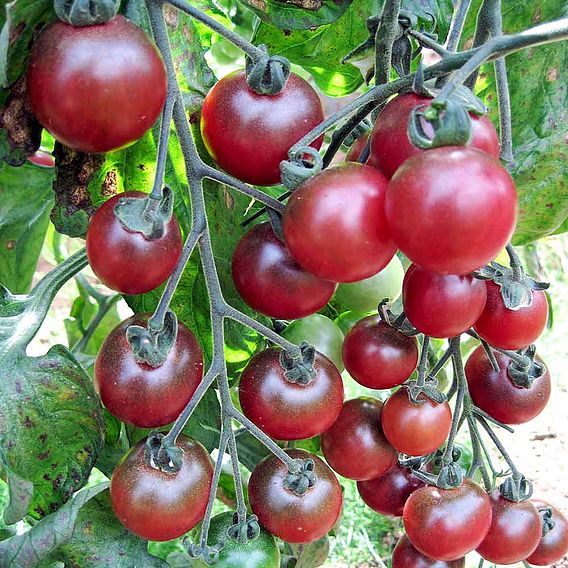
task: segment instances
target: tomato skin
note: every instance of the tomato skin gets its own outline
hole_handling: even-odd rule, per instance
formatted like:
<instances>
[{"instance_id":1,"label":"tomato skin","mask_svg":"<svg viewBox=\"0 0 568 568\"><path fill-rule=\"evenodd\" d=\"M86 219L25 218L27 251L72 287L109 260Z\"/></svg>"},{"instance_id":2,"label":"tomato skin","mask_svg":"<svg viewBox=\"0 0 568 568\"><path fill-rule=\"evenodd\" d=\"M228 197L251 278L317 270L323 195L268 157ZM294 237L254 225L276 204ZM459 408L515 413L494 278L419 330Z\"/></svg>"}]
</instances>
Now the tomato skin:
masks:
<instances>
[{"instance_id":1,"label":"tomato skin","mask_svg":"<svg viewBox=\"0 0 568 568\"><path fill-rule=\"evenodd\" d=\"M289 255L283 242L278 239L269 223L262 223L252 228L239 242L233 254L232 263L232 276L237 290L246 303L254 309L270 317L280 319L296 319L308 316L316 312L326 305L335 291L336 285L331 282L317 277L301 268Z\"/></svg>"},{"instance_id":2,"label":"tomato skin","mask_svg":"<svg viewBox=\"0 0 568 568\"><path fill-rule=\"evenodd\" d=\"M280 162L288 159L288 150L315 126L324 120L322 103L314 89L301 77L291 73L283 90L278 95L259 95L247 86L244 70L237 70L222 78L207 94L202 107L201 132L208 151L222 169L242 181L258 185L272 185L280 183ZM317 149L321 147L323 136L310 145Z\"/></svg>"},{"instance_id":3,"label":"tomato skin","mask_svg":"<svg viewBox=\"0 0 568 568\"><path fill-rule=\"evenodd\" d=\"M128 231L114 215L114 208L117 202L124 197L141 199L147 196L144 192L130 191L116 195L101 205L92 218L88 227L86 245L89 262L96 275L107 287L124 294L141 294L151 291L167 280L174 270L181 254L182 242L180 227L174 215L167 226L164 234L160 239L149 240L140 233Z\"/></svg>"},{"instance_id":4,"label":"tomato skin","mask_svg":"<svg viewBox=\"0 0 568 568\"><path fill-rule=\"evenodd\" d=\"M55 159L53 155L49 152L39 149L32 155L28 156L27 160L31 163L37 166L45 168L51 168L55 167Z\"/></svg>"},{"instance_id":5,"label":"tomato skin","mask_svg":"<svg viewBox=\"0 0 568 568\"><path fill-rule=\"evenodd\" d=\"M403 253L416 264L429 271L441 274L467 274L491 261L509 241L515 226L517 203L516 189L510 175L498 161L474 148L446 146L429 150L408 160L399 168L388 186L385 201L386 220L393 239Z\"/></svg>"},{"instance_id":6,"label":"tomato skin","mask_svg":"<svg viewBox=\"0 0 568 568\"><path fill-rule=\"evenodd\" d=\"M400 452L413 456L420 456L428 454L436 450L447 438L451 428L452 416L450 407L447 401L439 404L424 396L420 397L425 401L420 404L415 404L410 401L407 389L403 387L391 395L384 404L383 411L381 416L383 431L389 442Z\"/></svg>"},{"instance_id":7,"label":"tomato skin","mask_svg":"<svg viewBox=\"0 0 568 568\"><path fill-rule=\"evenodd\" d=\"M465 568L465 558L461 558L447 562L448 561L433 560L422 554L414 547L406 535L403 535L399 540L393 551L391 563L392 568Z\"/></svg>"},{"instance_id":8,"label":"tomato skin","mask_svg":"<svg viewBox=\"0 0 568 568\"><path fill-rule=\"evenodd\" d=\"M546 535L542 537L537 547L531 555L526 559L529 564L540 566L548 566L560 561L568 552L568 521L564 515L555 507L547 502L537 499L533 499L532 502L537 508L544 507L551 507L553 512L553 520L555 525Z\"/></svg>"},{"instance_id":9,"label":"tomato skin","mask_svg":"<svg viewBox=\"0 0 568 568\"><path fill-rule=\"evenodd\" d=\"M149 316L146 314L140 314L122 321L107 337L100 348L95 364L95 386L103 403L110 413L121 420L139 427L152 428L165 425L175 420L189 401L203 378L203 358L201 349L192 332L180 322L176 341L166 360L161 366L154 368L146 364L136 362L126 338L126 332L129 326L134 325L146 326Z\"/></svg>"},{"instance_id":10,"label":"tomato skin","mask_svg":"<svg viewBox=\"0 0 568 568\"><path fill-rule=\"evenodd\" d=\"M441 275L427 271L415 265L411 265L405 275L403 286L403 303L405 314L414 327L426 335L437 338L449 338L457 336L471 328L483 311L487 297L487 289L484 282L467 275Z\"/></svg>"},{"instance_id":11,"label":"tomato skin","mask_svg":"<svg viewBox=\"0 0 568 568\"><path fill-rule=\"evenodd\" d=\"M366 387L376 389L387 389L401 384L409 378L415 369L418 361L418 343L415 337L406 336L385 323L377 314L365 318L357 323L346 335L343 345L343 358L346 368L352 377L360 384Z\"/></svg>"},{"instance_id":12,"label":"tomato skin","mask_svg":"<svg viewBox=\"0 0 568 568\"><path fill-rule=\"evenodd\" d=\"M451 561L460 559L479 545L485 537L491 525L492 511L489 497L478 484L467 478L459 488L445 490L432 486L426 486L418 489L411 494L404 507L403 520L407 535L414 547L430 558L437 560Z\"/></svg>"},{"instance_id":13,"label":"tomato skin","mask_svg":"<svg viewBox=\"0 0 568 568\"><path fill-rule=\"evenodd\" d=\"M500 495L499 490L493 490L489 496L492 508L492 519L491 526L485 538L476 550L482 557L490 562L503 565L514 564L523 560L535 550L541 539L542 527L540 518L537 508L529 501L515 503L504 498Z\"/></svg>"},{"instance_id":14,"label":"tomato skin","mask_svg":"<svg viewBox=\"0 0 568 568\"><path fill-rule=\"evenodd\" d=\"M126 454L116 467L112 475L110 489L112 507L118 519L130 531L147 540L164 541L180 537L194 527L204 517L213 475L213 466L209 455L204 447L196 441L181 435L175 444L183 450L183 459L181 469L175 473L166 473L147 464L145 460L145 440L141 441Z\"/></svg>"},{"instance_id":15,"label":"tomato skin","mask_svg":"<svg viewBox=\"0 0 568 568\"><path fill-rule=\"evenodd\" d=\"M331 361L317 352L315 365L316 377L307 385L300 385L289 382L285 377L284 371L279 362L281 350L277 348L269 348L254 356L243 372L239 386L239 398L244 414L271 437L280 440L295 440L309 438L320 434L332 425L341 411L343 399L343 384L341 376Z\"/></svg>"},{"instance_id":16,"label":"tomato skin","mask_svg":"<svg viewBox=\"0 0 568 568\"><path fill-rule=\"evenodd\" d=\"M321 444L323 455L331 467L338 473L347 478L357 480L366 480L375 478L384 474L397 464L398 453L387 441L382 431L381 424L381 412L383 405L379 400L367 397L361 397L346 401L337 420L321 437Z\"/></svg>"},{"instance_id":17,"label":"tomato skin","mask_svg":"<svg viewBox=\"0 0 568 568\"><path fill-rule=\"evenodd\" d=\"M548 303L544 291L533 291L532 303L528 306L513 310L507 309L504 305L499 286L492 281L487 281L487 302L485 308L476 322L474 326L475 331L486 341L491 345L503 349L516 350L527 346L535 342L545 329L548 318Z\"/></svg>"},{"instance_id":18,"label":"tomato skin","mask_svg":"<svg viewBox=\"0 0 568 568\"><path fill-rule=\"evenodd\" d=\"M510 359L505 355L497 352L493 352L501 371L496 373L492 368L490 362L482 346L478 346L469 357L465 366L465 372L471 397L475 405L486 412L494 418L506 424L522 424L535 418L545 407L550 397L551 385L549 371L546 369L542 376L534 380L529 389L516 386L509 377L507 370ZM539 364L544 365L543 361L537 356L536 360Z\"/></svg>"},{"instance_id":19,"label":"tomato skin","mask_svg":"<svg viewBox=\"0 0 568 568\"><path fill-rule=\"evenodd\" d=\"M408 136L407 129L411 111L418 106L429 105L432 99L412 93L400 95L393 99L386 105L376 121L371 134L371 151L369 161L375 167L380 170L390 179L404 161L425 151L413 145ZM472 121L472 137L469 144L499 160L500 148L497 131L488 116L478 117L470 113ZM433 132L431 126L424 121L425 130Z\"/></svg>"},{"instance_id":20,"label":"tomato skin","mask_svg":"<svg viewBox=\"0 0 568 568\"><path fill-rule=\"evenodd\" d=\"M369 138L370 132L366 132L368 133L363 134L357 138L350 148L346 156L345 161L352 162L358 162L361 155L366 146L368 138Z\"/></svg>"},{"instance_id":21,"label":"tomato skin","mask_svg":"<svg viewBox=\"0 0 568 568\"><path fill-rule=\"evenodd\" d=\"M49 26L34 43L31 53L27 77L27 87L32 109L41 124L60 142L78 151L89 153L102 153L121 148L134 142L150 129L158 117L165 103L167 84L165 67L158 49L141 29L120 15L103 24L81 27L74 27L60 21Z\"/></svg>"},{"instance_id":22,"label":"tomato skin","mask_svg":"<svg viewBox=\"0 0 568 568\"><path fill-rule=\"evenodd\" d=\"M413 491L425 485L419 478L412 474L411 470L397 464L384 475L374 479L366 480L357 482L357 488L360 495L364 502L372 509L379 514L397 517L401 517L403 513L403 508L406 501Z\"/></svg>"},{"instance_id":23,"label":"tomato skin","mask_svg":"<svg viewBox=\"0 0 568 568\"><path fill-rule=\"evenodd\" d=\"M382 174L369 166L351 162L337 165L324 170L306 181L292 194L286 206L283 217L283 231L286 244L292 257L305 269L322 278L337 282L352 282L372 276L385 267L394 255L396 248L387 229L384 213L384 201L387 181Z\"/></svg>"},{"instance_id":24,"label":"tomato skin","mask_svg":"<svg viewBox=\"0 0 568 568\"><path fill-rule=\"evenodd\" d=\"M303 496L298 496L284 487L284 480L288 474L287 466L275 456L269 456L257 465L251 475L248 488L250 504L253 513L258 516L259 523L271 533L289 543L307 543L322 537L330 531L337 521L341 512L343 499L340 485L332 471L318 456L299 449L285 451L294 459L304 459L311 458L315 464L316 484L307 490Z\"/></svg>"}]
</instances>

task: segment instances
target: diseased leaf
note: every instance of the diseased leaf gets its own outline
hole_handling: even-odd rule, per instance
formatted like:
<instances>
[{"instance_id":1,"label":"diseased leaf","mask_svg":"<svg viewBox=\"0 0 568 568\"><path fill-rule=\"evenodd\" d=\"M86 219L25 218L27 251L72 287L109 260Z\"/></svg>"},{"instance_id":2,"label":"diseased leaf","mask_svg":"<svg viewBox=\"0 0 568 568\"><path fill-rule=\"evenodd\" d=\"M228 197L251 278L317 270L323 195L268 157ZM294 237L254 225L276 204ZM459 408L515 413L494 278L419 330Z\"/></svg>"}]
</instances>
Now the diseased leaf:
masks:
<instances>
[{"instance_id":1,"label":"diseased leaf","mask_svg":"<svg viewBox=\"0 0 568 568\"><path fill-rule=\"evenodd\" d=\"M33 483L20 477L10 470L8 470L7 475L9 495L9 499L8 504L3 513L3 521L7 526L15 523L22 519L27 514L33 495Z\"/></svg>"}]
</instances>

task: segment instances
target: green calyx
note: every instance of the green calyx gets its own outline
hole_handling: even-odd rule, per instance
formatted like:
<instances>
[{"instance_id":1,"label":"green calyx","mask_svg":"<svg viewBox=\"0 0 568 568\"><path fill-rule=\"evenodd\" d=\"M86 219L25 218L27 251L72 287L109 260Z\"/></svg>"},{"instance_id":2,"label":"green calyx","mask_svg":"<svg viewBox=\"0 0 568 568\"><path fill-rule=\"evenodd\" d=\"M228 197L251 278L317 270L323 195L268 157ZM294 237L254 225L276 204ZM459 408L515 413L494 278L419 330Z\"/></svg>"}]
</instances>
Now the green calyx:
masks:
<instances>
[{"instance_id":1,"label":"green calyx","mask_svg":"<svg viewBox=\"0 0 568 568\"><path fill-rule=\"evenodd\" d=\"M156 432L151 432L146 440L145 457L147 464L164 472L174 474L180 470L182 463L182 459L183 452L181 448L170 443L163 433Z\"/></svg>"},{"instance_id":2,"label":"green calyx","mask_svg":"<svg viewBox=\"0 0 568 568\"><path fill-rule=\"evenodd\" d=\"M54 9L58 18L63 21L73 26L81 27L105 23L115 17L118 11L120 0L54 0Z\"/></svg>"},{"instance_id":3,"label":"green calyx","mask_svg":"<svg viewBox=\"0 0 568 568\"><path fill-rule=\"evenodd\" d=\"M499 487L499 491L502 497L513 502L520 502L528 500L532 495L533 491L533 487L531 482L523 476L517 473L505 479L505 481Z\"/></svg>"},{"instance_id":4,"label":"green calyx","mask_svg":"<svg viewBox=\"0 0 568 568\"><path fill-rule=\"evenodd\" d=\"M277 95L283 90L290 74L290 64L288 60L280 56L269 56L265 46L260 45L260 56L253 58L247 58L246 65L246 80L249 87L258 94L265 95Z\"/></svg>"}]
</instances>

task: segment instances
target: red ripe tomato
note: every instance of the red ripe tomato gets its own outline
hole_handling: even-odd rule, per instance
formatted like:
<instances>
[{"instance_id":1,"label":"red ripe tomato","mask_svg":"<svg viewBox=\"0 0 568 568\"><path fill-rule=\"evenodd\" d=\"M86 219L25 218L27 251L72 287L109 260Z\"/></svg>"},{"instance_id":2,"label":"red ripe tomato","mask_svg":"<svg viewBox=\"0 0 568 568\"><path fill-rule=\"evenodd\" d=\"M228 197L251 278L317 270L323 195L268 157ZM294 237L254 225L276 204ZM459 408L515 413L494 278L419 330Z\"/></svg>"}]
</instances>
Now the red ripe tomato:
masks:
<instances>
[{"instance_id":1,"label":"red ripe tomato","mask_svg":"<svg viewBox=\"0 0 568 568\"><path fill-rule=\"evenodd\" d=\"M287 466L275 456L270 456L258 464L251 475L248 488L251 510L258 518L259 523L271 533L289 543L307 543L322 537L329 532L336 522L341 512L343 499L340 485L334 474L320 458L303 450L294 449L286 451L293 459L304 459L311 458L315 464L316 483L300 496L285 488L284 481L289 472Z\"/></svg>"},{"instance_id":2,"label":"red ripe tomato","mask_svg":"<svg viewBox=\"0 0 568 568\"><path fill-rule=\"evenodd\" d=\"M495 490L489 494L492 508L492 520L490 528L485 538L476 550L482 557L492 563L504 565L517 563L525 559L535 550L541 539L542 528L541 521L537 508L530 501L514 502L504 498L500 495L499 490Z\"/></svg>"},{"instance_id":3,"label":"red ripe tomato","mask_svg":"<svg viewBox=\"0 0 568 568\"><path fill-rule=\"evenodd\" d=\"M129 451L116 467L112 476L110 488L111 503L116 516L127 529L145 539L156 541L165 541L180 537L191 529L204 517L213 475L212 463L209 455L203 446L194 440L181 435L176 444L183 452L181 469L174 473L167 473L147 463L145 455L146 440L141 441Z\"/></svg>"},{"instance_id":4,"label":"red ripe tomato","mask_svg":"<svg viewBox=\"0 0 568 568\"><path fill-rule=\"evenodd\" d=\"M388 186L385 201L385 210L388 227L396 244L414 263L429 271L444 274L467 274L491 261L508 242L513 232L516 218L517 198L514 184L508 172L497 160L478 150L464 147L439 147L420 154L408 160L399 168Z\"/></svg>"},{"instance_id":5,"label":"red ripe tomato","mask_svg":"<svg viewBox=\"0 0 568 568\"><path fill-rule=\"evenodd\" d=\"M51 168L55 167L55 159L53 155L49 152L42 150L37 150L33 155L28 156L27 160L31 163L37 166L45 168Z\"/></svg>"},{"instance_id":6,"label":"red ripe tomato","mask_svg":"<svg viewBox=\"0 0 568 568\"><path fill-rule=\"evenodd\" d=\"M381 417L383 432L390 443L400 452L413 456L421 456L434 452L447 438L451 428L452 416L449 402L437 403L421 394L422 403L416 404L410 401L407 389L403 387L390 396L384 405Z\"/></svg>"},{"instance_id":7,"label":"red ripe tomato","mask_svg":"<svg viewBox=\"0 0 568 568\"><path fill-rule=\"evenodd\" d=\"M317 277L301 268L290 256L283 242L275 235L270 223L263 223L254 227L239 241L232 258L232 275L237 290L246 303L254 309L270 317L280 319L296 319L303 318L316 312L325 306L335 291L336 285L331 282Z\"/></svg>"},{"instance_id":8,"label":"red ripe tomato","mask_svg":"<svg viewBox=\"0 0 568 568\"><path fill-rule=\"evenodd\" d=\"M396 465L398 455L396 450L388 443L383 434L381 426L381 415L382 403L378 400L372 398L362 397L345 402L339 416L335 422L321 437L321 445L324 456L329 464L336 472L345 477L356 480L366 480L375 478L384 474Z\"/></svg>"},{"instance_id":9,"label":"red ripe tomato","mask_svg":"<svg viewBox=\"0 0 568 568\"><path fill-rule=\"evenodd\" d=\"M384 475L374 479L357 482L357 488L360 495L363 500L368 506L379 514L397 517L401 517L403 513L403 508L406 501L412 492L425 484L419 478L412 474L412 471L397 464Z\"/></svg>"},{"instance_id":10,"label":"red ripe tomato","mask_svg":"<svg viewBox=\"0 0 568 568\"><path fill-rule=\"evenodd\" d=\"M534 343L543 332L548 319L548 304L545 293L541 291L533 291L533 298L530 305L513 310L506 308L501 295L500 286L491 281L487 281L487 302L483 311L474 326L475 331L492 346L503 349L517 350Z\"/></svg>"},{"instance_id":11,"label":"red ripe tomato","mask_svg":"<svg viewBox=\"0 0 568 568\"><path fill-rule=\"evenodd\" d=\"M488 532L491 524L492 514L490 499L480 486L467 478L460 487L453 489L440 489L434 486L426 486L418 489L411 494L404 507L403 516L404 527L413 546L428 557L437 560L451 561L459 559L478 547Z\"/></svg>"},{"instance_id":12,"label":"red ripe tomato","mask_svg":"<svg viewBox=\"0 0 568 568\"><path fill-rule=\"evenodd\" d=\"M466 331L476 322L483 310L487 296L485 282L466 275L441 275L427 271L415 265L411 265L405 275L403 286L403 303L405 314L414 327L426 335L438 338L448 338L457 336Z\"/></svg>"},{"instance_id":13,"label":"red ripe tomato","mask_svg":"<svg viewBox=\"0 0 568 568\"><path fill-rule=\"evenodd\" d=\"M465 372L471 397L475 405L497 420L506 424L520 424L530 421L542 411L549 400L551 388L550 377L547 368L540 377L534 380L530 388L517 387L510 378L507 370L510 360L506 355L496 352L494 354L500 368L499 372L494 371L482 346L479 346L469 357L465 366ZM543 361L537 357L537 363L544 365Z\"/></svg>"},{"instance_id":14,"label":"red ripe tomato","mask_svg":"<svg viewBox=\"0 0 568 568\"><path fill-rule=\"evenodd\" d=\"M416 367L418 360L418 343L415 337L406 336L382 321L379 316L373 315L360 320L346 335L343 345L343 358L347 371L357 382L366 387L376 389L388 389L401 384L409 378Z\"/></svg>"},{"instance_id":15,"label":"red ripe tomato","mask_svg":"<svg viewBox=\"0 0 568 568\"><path fill-rule=\"evenodd\" d=\"M155 368L135 360L130 346L126 338L126 332L129 326L134 325L146 326L149 315L136 315L122 322L107 336L97 356L95 367L95 385L103 403L110 413L121 420L139 427L152 428L165 425L176 419L187 404L201 381L203 372L203 362L202 351L193 334L187 327L179 322L176 340L165 362L160 366Z\"/></svg>"},{"instance_id":16,"label":"red ripe tomato","mask_svg":"<svg viewBox=\"0 0 568 568\"><path fill-rule=\"evenodd\" d=\"M368 166L351 162L334 166L317 174L302 184L290 197L283 216L283 230L286 244L292 257L305 269L320 277L336 282L351 282L372 276L385 267L394 255L396 248L387 229L384 214L384 198L387 181L381 173Z\"/></svg>"},{"instance_id":17,"label":"red ripe tomato","mask_svg":"<svg viewBox=\"0 0 568 568\"><path fill-rule=\"evenodd\" d=\"M143 192L131 191L116 195L102 205L91 219L87 233L86 245L89 262L94 272L104 285L123 294L141 294L151 291L167 280L174 270L181 254L182 242L179 224L173 215L166 228L164 235L157 239L148 239L143 234L126 230L114 214L114 208L118 201L125 197L142 199L147 196Z\"/></svg>"},{"instance_id":18,"label":"red ripe tomato","mask_svg":"<svg viewBox=\"0 0 568 568\"><path fill-rule=\"evenodd\" d=\"M568 552L568 520L557 508L542 500L534 499L532 501L537 508L551 507L552 511L552 520L555 526L547 532L541 539L537 547L531 555L526 559L529 564L540 566L548 566L560 561Z\"/></svg>"},{"instance_id":19,"label":"red ripe tomato","mask_svg":"<svg viewBox=\"0 0 568 568\"><path fill-rule=\"evenodd\" d=\"M357 138L350 148L346 156L345 161L352 162L357 162L366 146L368 138L370 133L365 133Z\"/></svg>"},{"instance_id":20,"label":"red ripe tomato","mask_svg":"<svg viewBox=\"0 0 568 568\"><path fill-rule=\"evenodd\" d=\"M258 185L271 185L280 183L280 162L288 159L288 150L306 134L324 119L322 103L314 89L303 78L291 73L283 90L278 95L262 95L255 92L247 85L244 71L238 70L222 78L208 93L203 103L201 119L201 132L208 151L220 166L230 174L243 181ZM323 140L323 136L312 143L313 148L320 149Z\"/></svg>"},{"instance_id":21,"label":"red ripe tomato","mask_svg":"<svg viewBox=\"0 0 568 568\"><path fill-rule=\"evenodd\" d=\"M101 153L121 148L134 142L150 129L158 117L165 103L167 85L166 70L158 50L142 30L120 15L103 24L80 27L74 27L60 21L49 26L33 45L27 76L27 88L33 111L41 124L60 142L78 151L89 153Z\"/></svg>"},{"instance_id":22,"label":"red ripe tomato","mask_svg":"<svg viewBox=\"0 0 568 568\"><path fill-rule=\"evenodd\" d=\"M343 384L341 376L331 361L317 352L315 366L316 376L308 385L302 385L290 382L285 377L284 370L279 361L281 350L277 348L271 348L263 351L253 357L243 372L239 386L239 398L244 414L268 435L279 440L295 440L313 437L321 433L332 425L341 411L343 399Z\"/></svg>"},{"instance_id":23,"label":"red ripe tomato","mask_svg":"<svg viewBox=\"0 0 568 568\"><path fill-rule=\"evenodd\" d=\"M402 163L413 156L421 154L423 150L413 145L408 136L407 129L411 112L416 107L429 105L432 99L412 93L408 93L396 97L386 105L376 121L371 136L371 151L369 162L375 167L383 172L390 179ZM500 147L497 131L488 116L478 117L470 113L472 121L472 135L469 145L482 151L498 159L500 154ZM433 134L433 129L425 120L423 124L427 133Z\"/></svg>"},{"instance_id":24,"label":"red ripe tomato","mask_svg":"<svg viewBox=\"0 0 568 568\"><path fill-rule=\"evenodd\" d=\"M448 561L433 560L425 556L413 547L407 536L403 535L399 540L393 551L391 563L391 568L465 568L465 560L463 557L453 561Z\"/></svg>"}]
</instances>

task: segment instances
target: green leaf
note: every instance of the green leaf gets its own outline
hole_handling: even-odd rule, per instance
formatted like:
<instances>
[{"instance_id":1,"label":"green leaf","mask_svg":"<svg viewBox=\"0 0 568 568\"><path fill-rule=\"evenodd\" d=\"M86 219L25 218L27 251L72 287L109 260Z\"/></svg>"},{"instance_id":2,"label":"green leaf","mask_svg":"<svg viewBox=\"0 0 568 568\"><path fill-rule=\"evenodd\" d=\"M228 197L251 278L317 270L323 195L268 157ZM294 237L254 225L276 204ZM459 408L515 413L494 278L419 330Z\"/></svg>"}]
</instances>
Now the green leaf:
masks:
<instances>
[{"instance_id":1,"label":"green leaf","mask_svg":"<svg viewBox=\"0 0 568 568\"><path fill-rule=\"evenodd\" d=\"M252 472L258 463L267 456L270 455L270 451L263 444L247 431L241 430L236 433L237 448L238 447L239 460L248 470Z\"/></svg>"},{"instance_id":2,"label":"green leaf","mask_svg":"<svg viewBox=\"0 0 568 568\"><path fill-rule=\"evenodd\" d=\"M330 547L329 538L325 536L322 538L304 545L291 545L291 547L297 560L295 568L315 568L322 565L328 557Z\"/></svg>"}]
</instances>

